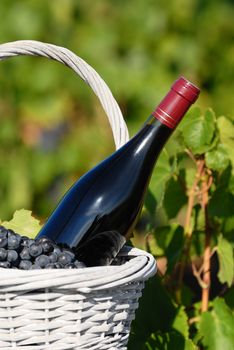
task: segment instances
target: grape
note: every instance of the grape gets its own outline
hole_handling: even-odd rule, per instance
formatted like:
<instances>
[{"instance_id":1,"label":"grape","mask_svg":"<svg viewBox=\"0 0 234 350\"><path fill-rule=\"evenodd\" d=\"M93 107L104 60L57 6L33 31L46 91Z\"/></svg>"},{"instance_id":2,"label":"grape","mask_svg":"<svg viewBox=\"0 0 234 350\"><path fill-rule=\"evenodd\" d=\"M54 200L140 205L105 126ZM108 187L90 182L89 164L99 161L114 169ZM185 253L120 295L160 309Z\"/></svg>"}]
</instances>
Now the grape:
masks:
<instances>
[{"instance_id":1,"label":"grape","mask_svg":"<svg viewBox=\"0 0 234 350\"><path fill-rule=\"evenodd\" d=\"M48 269L52 269L56 268L56 265L54 263L50 263L46 265L45 268Z\"/></svg>"},{"instance_id":2,"label":"grape","mask_svg":"<svg viewBox=\"0 0 234 350\"><path fill-rule=\"evenodd\" d=\"M72 251L68 250L64 250L64 253L68 254L71 258L71 261L75 260L75 255Z\"/></svg>"},{"instance_id":3,"label":"grape","mask_svg":"<svg viewBox=\"0 0 234 350\"><path fill-rule=\"evenodd\" d=\"M32 257L36 257L41 255L43 250L42 251L42 246L38 243L32 243L29 247L29 252Z\"/></svg>"},{"instance_id":4,"label":"grape","mask_svg":"<svg viewBox=\"0 0 234 350\"><path fill-rule=\"evenodd\" d=\"M29 240L31 239L27 238L29 237L23 236L21 238L21 245L26 247L30 246L27 244L29 244ZM32 240L32 243L34 243L34 240Z\"/></svg>"},{"instance_id":5,"label":"grape","mask_svg":"<svg viewBox=\"0 0 234 350\"><path fill-rule=\"evenodd\" d=\"M21 240L21 236L17 234L16 234L11 230L8 230L8 248L11 249L15 249L19 248L19 247ZM10 235L9 232L10 231L11 231L13 232L10 232Z\"/></svg>"},{"instance_id":6,"label":"grape","mask_svg":"<svg viewBox=\"0 0 234 350\"><path fill-rule=\"evenodd\" d=\"M23 245L25 245L23 246L29 247L36 242L32 239L27 238L27 241L26 239Z\"/></svg>"},{"instance_id":7,"label":"grape","mask_svg":"<svg viewBox=\"0 0 234 350\"><path fill-rule=\"evenodd\" d=\"M52 242L50 239L45 236L40 238L36 241L39 242L40 244L44 242L45 242L49 241L48 240Z\"/></svg>"},{"instance_id":8,"label":"grape","mask_svg":"<svg viewBox=\"0 0 234 350\"><path fill-rule=\"evenodd\" d=\"M29 270L32 266L32 262L28 260L22 260L19 264L19 269L25 270Z\"/></svg>"},{"instance_id":9,"label":"grape","mask_svg":"<svg viewBox=\"0 0 234 350\"><path fill-rule=\"evenodd\" d=\"M15 235L16 233L11 229L7 229L8 236L12 235L11 234Z\"/></svg>"},{"instance_id":10,"label":"grape","mask_svg":"<svg viewBox=\"0 0 234 350\"><path fill-rule=\"evenodd\" d=\"M43 268L50 263L50 261L49 257L43 254L41 255L37 257L36 256L35 263L38 265L42 268Z\"/></svg>"},{"instance_id":11,"label":"grape","mask_svg":"<svg viewBox=\"0 0 234 350\"><path fill-rule=\"evenodd\" d=\"M50 253L54 250L54 246L52 242L49 240L47 241L45 241L41 243L42 247L44 253Z\"/></svg>"},{"instance_id":12,"label":"grape","mask_svg":"<svg viewBox=\"0 0 234 350\"><path fill-rule=\"evenodd\" d=\"M13 262L17 261L18 257L18 253L14 250L8 250L7 253L7 261L12 262Z\"/></svg>"},{"instance_id":13,"label":"grape","mask_svg":"<svg viewBox=\"0 0 234 350\"><path fill-rule=\"evenodd\" d=\"M63 267L63 265L61 263L57 262L54 264L56 269L64 268Z\"/></svg>"},{"instance_id":14,"label":"grape","mask_svg":"<svg viewBox=\"0 0 234 350\"><path fill-rule=\"evenodd\" d=\"M48 255L48 256L50 260L51 263L53 263L57 262L57 257L58 257L56 253L54 252L53 252Z\"/></svg>"},{"instance_id":15,"label":"grape","mask_svg":"<svg viewBox=\"0 0 234 350\"><path fill-rule=\"evenodd\" d=\"M11 266L10 262L6 261L1 261L0 264L0 268L9 268Z\"/></svg>"},{"instance_id":16,"label":"grape","mask_svg":"<svg viewBox=\"0 0 234 350\"><path fill-rule=\"evenodd\" d=\"M74 262L75 267L78 268L85 268L86 266L84 263L77 260Z\"/></svg>"},{"instance_id":17,"label":"grape","mask_svg":"<svg viewBox=\"0 0 234 350\"><path fill-rule=\"evenodd\" d=\"M23 260L30 260L31 258L30 254L29 253L29 249L28 247L24 247L20 254L20 258Z\"/></svg>"},{"instance_id":18,"label":"grape","mask_svg":"<svg viewBox=\"0 0 234 350\"><path fill-rule=\"evenodd\" d=\"M0 237L0 248L2 248L6 247L8 242L7 237Z\"/></svg>"},{"instance_id":19,"label":"grape","mask_svg":"<svg viewBox=\"0 0 234 350\"><path fill-rule=\"evenodd\" d=\"M7 229L5 227L1 226L0 227L0 234L7 234Z\"/></svg>"},{"instance_id":20,"label":"grape","mask_svg":"<svg viewBox=\"0 0 234 350\"><path fill-rule=\"evenodd\" d=\"M7 230L5 232L1 232L0 230L0 238L7 238Z\"/></svg>"},{"instance_id":21,"label":"grape","mask_svg":"<svg viewBox=\"0 0 234 350\"><path fill-rule=\"evenodd\" d=\"M59 247L55 246L53 252L57 254L59 256L61 253L61 249Z\"/></svg>"},{"instance_id":22,"label":"grape","mask_svg":"<svg viewBox=\"0 0 234 350\"><path fill-rule=\"evenodd\" d=\"M37 269L41 269L41 267L37 264L33 264L30 269L31 270Z\"/></svg>"},{"instance_id":23,"label":"grape","mask_svg":"<svg viewBox=\"0 0 234 350\"><path fill-rule=\"evenodd\" d=\"M60 263L64 266L71 263L72 259L70 255L65 252L62 252L58 257L58 262Z\"/></svg>"},{"instance_id":24,"label":"grape","mask_svg":"<svg viewBox=\"0 0 234 350\"><path fill-rule=\"evenodd\" d=\"M82 268L86 266L83 263L78 261L73 251L66 245L56 244L46 237L43 237L38 240L31 239L25 236L21 236L10 229L0 226L0 268L17 268L22 270L45 269L56 269L67 268L65 269Z\"/></svg>"},{"instance_id":25,"label":"grape","mask_svg":"<svg viewBox=\"0 0 234 350\"><path fill-rule=\"evenodd\" d=\"M74 263L70 263L70 264L65 265L65 268L71 269L76 268L76 265Z\"/></svg>"},{"instance_id":26,"label":"grape","mask_svg":"<svg viewBox=\"0 0 234 350\"><path fill-rule=\"evenodd\" d=\"M4 261L7 257L7 252L4 248L0 248L0 261Z\"/></svg>"}]
</instances>

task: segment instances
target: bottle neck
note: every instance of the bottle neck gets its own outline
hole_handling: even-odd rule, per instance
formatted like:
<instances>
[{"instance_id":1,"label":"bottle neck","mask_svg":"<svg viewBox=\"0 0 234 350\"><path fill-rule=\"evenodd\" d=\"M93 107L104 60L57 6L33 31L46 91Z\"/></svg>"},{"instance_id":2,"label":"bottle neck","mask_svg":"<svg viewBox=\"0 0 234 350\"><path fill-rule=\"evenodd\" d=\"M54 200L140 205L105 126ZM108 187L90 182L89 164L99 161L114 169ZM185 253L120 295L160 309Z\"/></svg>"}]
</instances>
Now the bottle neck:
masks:
<instances>
[{"instance_id":1,"label":"bottle neck","mask_svg":"<svg viewBox=\"0 0 234 350\"><path fill-rule=\"evenodd\" d=\"M148 132L152 133L153 138L158 144L157 148L161 149L161 147L163 148L165 143L166 143L171 134L173 133L174 129L171 128L166 125L156 118L154 114L151 114L145 122L142 129L146 129L149 131Z\"/></svg>"},{"instance_id":2,"label":"bottle neck","mask_svg":"<svg viewBox=\"0 0 234 350\"><path fill-rule=\"evenodd\" d=\"M146 121L141 129L136 135L130 142L134 145L135 150L134 151L134 158L139 161L144 159L145 165L148 168L153 166L160 153L171 134L172 134L173 130L155 118L152 113Z\"/></svg>"}]
</instances>

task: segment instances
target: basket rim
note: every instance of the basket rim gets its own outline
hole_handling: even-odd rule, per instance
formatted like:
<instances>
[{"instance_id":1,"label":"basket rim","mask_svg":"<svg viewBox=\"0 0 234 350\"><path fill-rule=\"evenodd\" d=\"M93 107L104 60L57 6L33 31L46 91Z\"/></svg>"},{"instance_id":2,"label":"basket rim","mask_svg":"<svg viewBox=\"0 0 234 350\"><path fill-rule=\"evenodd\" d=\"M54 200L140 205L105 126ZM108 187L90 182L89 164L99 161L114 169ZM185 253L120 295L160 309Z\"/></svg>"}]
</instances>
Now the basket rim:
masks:
<instances>
[{"instance_id":1,"label":"basket rim","mask_svg":"<svg viewBox=\"0 0 234 350\"><path fill-rule=\"evenodd\" d=\"M130 260L121 265L89 267L81 269L60 269L24 270L0 268L1 274L1 278L0 293L26 291L30 291L37 289L52 288L60 290L63 289L75 289L81 292L87 293L93 290L98 290L117 287L127 283L145 281L156 273L156 260L151 254L139 249L126 246L123 247L118 256L123 257L130 258Z\"/></svg>"}]
</instances>

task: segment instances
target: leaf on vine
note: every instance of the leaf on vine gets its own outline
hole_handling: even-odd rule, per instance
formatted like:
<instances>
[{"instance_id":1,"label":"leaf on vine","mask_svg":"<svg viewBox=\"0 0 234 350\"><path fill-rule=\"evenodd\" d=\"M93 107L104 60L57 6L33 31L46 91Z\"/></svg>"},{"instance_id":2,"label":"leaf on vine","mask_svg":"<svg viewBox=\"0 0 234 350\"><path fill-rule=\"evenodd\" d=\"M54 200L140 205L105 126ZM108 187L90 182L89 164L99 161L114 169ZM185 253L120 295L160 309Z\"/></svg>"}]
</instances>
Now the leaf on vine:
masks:
<instances>
[{"instance_id":1,"label":"leaf on vine","mask_svg":"<svg viewBox=\"0 0 234 350\"><path fill-rule=\"evenodd\" d=\"M157 206L161 206L164 195L166 183L172 175L173 169L169 161L169 157L167 151L164 149L161 154L157 162L157 171L154 171L152 175L150 186L150 190L155 198L157 203Z\"/></svg>"},{"instance_id":2,"label":"leaf on vine","mask_svg":"<svg viewBox=\"0 0 234 350\"><path fill-rule=\"evenodd\" d=\"M188 318L186 313L185 310L184 306L182 306L178 308L178 311L176 316L173 322L172 327L175 330L181 334L186 338L188 338L189 334Z\"/></svg>"},{"instance_id":3,"label":"leaf on vine","mask_svg":"<svg viewBox=\"0 0 234 350\"><path fill-rule=\"evenodd\" d=\"M223 116L222 116L217 119L217 125L219 130L221 142L222 142L226 149L232 164L232 169L234 173L234 126L232 122L227 118Z\"/></svg>"},{"instance_id":4,"label":"leaf on vine","mask_svg":"<svg viewBox=\"0 0 234 350\"><path fill-rule=\"evenodd\" d=\"M179 333L175 332L170 332L166 333L160 334L162 333L151 334L151 336L147 342L146 343L146 349L149 350L180 350L198 350L197 346L193 343L191 339L185 338Z\"/></svg>"},{"instance_id":5,"label":"leaf on vine","mask_svg":"<svg viewBox=\"0 0 234 350\"><path fill-rule=\"evenodd\" d=\"M170 178L166 186L166 188L163 203L166 213L169 219L174 218L179 212L181 208L185 205L187 201L185 180L183 179L179 180L179 178L175 179L176 178Z\"/></svg>"},{"instance_id":6,"label":"leaf on vine","mask_svg":"<svg viewBox=\"0 0 234 350\"><path fill-rule=\"evenodd\" d=\"M150 215L154 218L155 216L155 214L157 206L157 201L155 197L150 189L148 189L146 193L145 201L144 204L146 208Z\"/></svg>"},{"instance_id":7,"label":"leaf on vine","mask_svg":"<svg viewBox=\"0 0 234 350\"><path fill-rule=\"evenodd\" d=\"M144 349L144 345L149 338L152 333L160 331L161 332L167 332L171 330L171 325L177 313L177 309L175 305L162 283L162 282L158 276L149 279L146 283L143 295L140 299L139 306L136 312L136 317L132 324L132 330L128 346L128 350L140 350Z\"/></svg>"},{"instance_id":8,"label":"leaf on vine","mask_svg":"<svg viewBox=\"0 0 234 350\"><path fill-rule=\"evenodd\" d=\"M199 108L193 108L188 114L181 124L181 128L184 140L187 147L191 149L194 154L202 154L209 150L214 146L215 142L214 138L215 134L215 116L214 112L210 109L206 110L204 114L202 114Z\"/></svg>"},{"instance_id":9,"label":"leaf on vine","mask_svg":"<svg viewBox=\"0 0 234 350\"><path fill-rule=\"evenodd\" d=\"M226 303L231 310L234 311L234 285L225 293L224 298Z\"/></svg>"},{"instance_id":10,"label":"leaf on vine","mask_svg":"<svg viewBox=\"0 0 234 350\"><path fill-rule=\"evenodd\" d=\"M226 238L234 244L234 234L233 236L234 228L234 215L232 215L224 220L222 227L222 231L225 237Z\"/></svg>"},{"instance_id":11,"label":"leaf on vine","mask_svg":"<svg viewBox=\"0 0 234 350\"><path fill-rule=\"evenodd\" d=\"M180 259L183 248L184 242L183 228L177 224L173 224L169 226L164 226L158 227L155 231L154 236L157 248L158 246L162 254L160 255L163 255L167 257L167 273L171 272L173 269L177 261ZM151 252L154 254L154 251Z\"/></svg>"},{"instance_id":12,"label":"leaf on vine","mask_svg":"<svg viewBox=\"0 0 234 350\"><path fill-rule=\"evenodd\" d=\"M231 286L234 278L234 265L233 248L231 244L221 235L218 238L217 252L218 254L219 264L219 268L218 277L221 283L227 283L229 287Z\"/></svg>"},{"instance_id":13,"label":"leaf on vine","mask_svg":"<svg viewBox=\"0 0 234 350\"><path fill-rule=\"evenodd\" d=\"M210 199L208 209L210 217L228 218L234 214L234 196L232 192L231 193L232 187L232 179L231 166L228 166L221 174L217 182L217 187L215 191L213 193Z\"/></svg>"},{"instance_id":14,"label":"leaf on vine","mask_svg":"<svg viewBox=\"0 0 234 350\"><path fill-rule=\"evenodd\" d=\"M196 258L194 257L202 256L204 248L205 242L205 232L202 230L194 230L192 236L190 254L190 256Z\"/></svg>"},{"instance_id":15,"label":"leaf on vine","mask_svg":"<svg viewBox=\"0 0 234 350\"><path fill-rule=\"evenodd\" d=\"M199 332L202 339L202 343L206 348L208 350L218 350L222 349L229 350L233 350L234 338L234 316L232 312L225 303L223 299L217 298L213 303L213 309L214 310L202 313L201 318L199 325Z\"/></svg>"},{"instance_id":16,"label":"leaf on vine","mask_svg":"<svg viewBox=\"0 0 234 350\"><path fill-rule=\"evenodd\" d=\"M230 192L234 195L234 176L233 174L230 178L229 182L229 186L228 187Z\"/></svg>"},{"instance_id":17,"label":"leaf on vine","mask_svg":"<svg viewBox=\"0 0 234 350\"><path fill-rule=\"evenodd\" d=\"M213 170L220 171L224 170L229 164L230 160L226 148L223 144L219 143L217 147L214 149L210 151L205 154L205 158L207 167Z\"/></svg>"},{"instance_id":18,"label":"leaf on vine","mask_svg":"<svg viewBox=\"0 0 234 350\"><path fill-rule=\"evenodd\" d=\"M210 200L209 206L208 208L210 217L214 216L222 218L227 218L233 215L234 201L234 196L232 193L228 192L226 188L219 187L213 194Z\"/></svg>"},{"instance_id":19,"label":"leaf on vine","mask_svg":"<svg viewBox=\"0 0 234 350\"><path fill-rule=\"evenodd\" d=\"M173 301L164 287L160 278L156 276L156 277L148 280L145 287L143 295L140 299L139 307L136 313L136 317L132 324L132 330L128 346L129 350L155 349L170 350L180 349L187 350L196 350L197 348L190 339L187 338L188 332L187 317L183 307L178 308Z\"/></svg>"},{"instance_id":20,"label":"leaf on vine","mask_svg":"<svg viewBox=\"0 0 234 350\"><path fill-rule=\"evenodd\" d=\"M40 220L38 220L32 216L32 212L28 210L23 209L19 210L18 210L14 213L13 218L11 221L7 222L6 221L1 223L5 228L11 229L20 234L23 235L27 236L31 238L34 238L39 231L41 227L39 221Z\"/></svg>"}]
</instances>

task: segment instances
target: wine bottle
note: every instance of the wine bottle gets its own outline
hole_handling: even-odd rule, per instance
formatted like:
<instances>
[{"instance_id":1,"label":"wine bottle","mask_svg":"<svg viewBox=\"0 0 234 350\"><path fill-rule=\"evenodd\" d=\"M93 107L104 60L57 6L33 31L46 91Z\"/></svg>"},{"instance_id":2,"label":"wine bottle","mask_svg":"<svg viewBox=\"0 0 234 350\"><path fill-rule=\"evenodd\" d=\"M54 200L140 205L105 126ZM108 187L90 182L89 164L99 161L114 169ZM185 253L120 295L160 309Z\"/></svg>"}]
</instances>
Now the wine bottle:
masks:
<instances>
[{"instance_id":1,"label":"wine bottle","mask_svg":"<svg viewBox=\"0 0 234 350\"><path fill-rule=\"evenodd\" d=\"M39 233L37 238L45 236L58 243L62 243L74 247L78 258L88 266L93 266L109 264L132 233L142 208L145 195L155 163L166 142L181 119L189 108L197 99L200 91L197 87L181 76L172 86L169 92L151 115L137 134L118 150L84 175L69 189Z\"/></svg>"}]
</instances>

